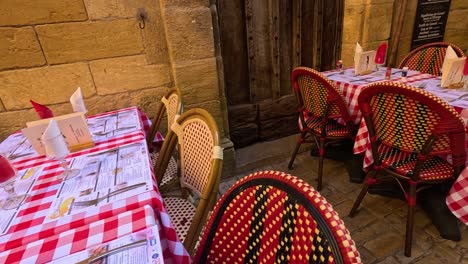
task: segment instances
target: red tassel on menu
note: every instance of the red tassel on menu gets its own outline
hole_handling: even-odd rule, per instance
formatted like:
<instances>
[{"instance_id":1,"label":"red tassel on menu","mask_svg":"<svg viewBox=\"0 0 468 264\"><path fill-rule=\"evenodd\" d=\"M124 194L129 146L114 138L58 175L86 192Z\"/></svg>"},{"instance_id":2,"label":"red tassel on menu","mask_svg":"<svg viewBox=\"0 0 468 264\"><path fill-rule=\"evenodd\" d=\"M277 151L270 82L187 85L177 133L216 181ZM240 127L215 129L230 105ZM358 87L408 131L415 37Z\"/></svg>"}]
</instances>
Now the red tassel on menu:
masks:
<instances>
[{"instance_id":1,"label":"red tassel on menu","mask_svg":"<svg viewBox=\"0 0 468 264\"><path fill-rule=\"evenodd\" d=\"M39 104L35 102L32 100L30 100L30 101L34 108L37 113L41 119L43 119L50 118L54 116L53 113L50 108L47 107L41 104Z\"/></svg>"},{"instance_id":2,"label":"red tassel on menu","mask_svg":"<svg viewBox=\"0 0 468 264\"><path fill-rule=\"evenodd\" d=\"M375 64L380 65L384 64L387 50L387 44L388 43L384 42L380 44L376 52L375 60Z\"/></svg>"}]
</instances>

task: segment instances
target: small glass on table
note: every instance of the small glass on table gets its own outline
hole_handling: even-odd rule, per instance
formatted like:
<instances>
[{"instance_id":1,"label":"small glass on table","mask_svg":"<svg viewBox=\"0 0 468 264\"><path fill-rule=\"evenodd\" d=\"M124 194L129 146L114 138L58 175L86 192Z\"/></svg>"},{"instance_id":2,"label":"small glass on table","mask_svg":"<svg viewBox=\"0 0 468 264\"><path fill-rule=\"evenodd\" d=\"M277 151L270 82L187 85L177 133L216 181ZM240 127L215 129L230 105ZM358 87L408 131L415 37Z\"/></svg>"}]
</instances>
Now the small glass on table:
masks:
<instances>
[{"instance_id":1,"label":"small glass on table","mask_svg":"<svg viewBox=\"0 0 468 264\"><path fill-rule=\"evenodd\" d=\"M28 196L27 194L16 194L15 189L15 182L17 177L17 171L13 165L9 161L5 156L0 154L0 187L3 188L8 195L8 198L4 202L2 206L2 210L9 210L14 209L19 207Z\"/></svg>"},{"instance_id":2,"label":"small glass on table","mask_svg":"<svg viewBox=\"0 0 468 264\"><path fill-rule=\"evenodd\" d=\"M58 177L63 180L68 180L78 176L80 171L77 169L71 169L68 165L68 163L65 158L70 152L62 135L60 134L51 138L43 139L43 141L47 158L54 159L58 161L60 166L64 170L62 174Z\"/></svg>"}]
</instances>

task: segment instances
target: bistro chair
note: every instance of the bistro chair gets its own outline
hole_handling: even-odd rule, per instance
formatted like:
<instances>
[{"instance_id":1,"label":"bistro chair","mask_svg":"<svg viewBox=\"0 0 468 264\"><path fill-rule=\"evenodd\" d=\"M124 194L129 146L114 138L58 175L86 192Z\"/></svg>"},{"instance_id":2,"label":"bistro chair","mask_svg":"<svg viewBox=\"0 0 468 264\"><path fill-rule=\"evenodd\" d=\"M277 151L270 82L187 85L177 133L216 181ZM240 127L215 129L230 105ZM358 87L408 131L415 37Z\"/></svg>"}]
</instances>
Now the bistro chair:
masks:
<instances>
[{"instance_id":1,"label":"bistro chair","mask_svg":"<svg viewBox=\"0 0 468 264\"><path fill-rule=\"evenodd\" d=\"M323 165L326 147L330 144L339 141L354 139L356 129L350 117L346 103L339 89L333 83L320 73L312 69L304 67L300 67L293 70L292 75L292 79L294 90L298 104L300 136L297 143L288 166L291 169L301 144L305 142L312 142L309 138L313 139L319 151L319 161L317 190L320 191L322 186Z\"/></svg>"},{"instance_id":2,"label":"bistro chair","mask_svg":"<svg viewBox=\"0 0 468 264\"><path fill-rule=\"evenodd\" d=\"M294 176L279 171L259 171L244 177L232 186L221 198L217 203L209 219L194 257L194 263L361 263L360 255L344 223L337 213L321 194L304 181Z\"/></svg>"},{"instance_id":3,"label":"bistro chair","mask_svg":"<svg viewBox=\"0 0 468 264\"><path fill-rule=\"evenodd\" d=\"M415 70L419 71L423 73L428 73L434 75L441 75L441 69L445 56L448 46L451 46L455 52L459 57L463 57L464 55L463 51L458 47L452 44L445 42L436 42L432 43L429 43L416 48L403 58L398 67L400 68L407 67L411 70Z\"/></svg>"},{"instance_id":4,"label":"bistro chair","mask_svg":"<svg viewBox=\"0 0 468 264\"><path fill-rule=\"evenodd\" d=\"M354 216L370 185L375 184L387 179L395 180L403 191L408 205L407 216L405 251L405 256L411 256L414 209L417 197L417 192L432 185L453 179L459 175L465 166L465 134L463 122L455 109L439 98L426 91L403 84L392 82L381 82L372 84L362 90L358 98L358 103L367 124L374 162L373 167L366 177L362 189L353 206L349 215ZM451 163L440 157L449 155L453 158Z\"/></svg>"},{"instance_id":5,"label":"bistro chair","mask_svg":"<svg viewBox=\"0 0 468 264\"><path fill-rule=\"evenodd\" d=\"M180 94L175 87L167 92L167 94L161 98L161 104L159 104L158 110L146 139L148 147L149 148L152 160L154 166L159 155L160 149L160 145L152 143L157 134L165 114L167 115L167 130L169 131L171 126L175 120L177 116L181 114L183 108ZM158 186L161 193L163 193L177 185L178 178L177 175L177 163L172 154L174 153L168 153L169 157L170 157L168 165L164 175L160 181L158 181Z\"/></svg>"},{"instance_id":6,"label":"bistro chair","mask_svg":"<svg viewBox=\"0 0 468 264\"><path fill-rule=\"evenodd\" d=\"M165 205L176 230L178 237L183 243L188 252L192 252L208 213L213 207L216 201L222 168L223 155L223 151L220 145L219 134L217 126L213 118L205 109L195 108L186 112L175 120L163 144L160 155L155 166L155 174L158 181L162 178L169 161L167 153L172 153L177 144L180 164L179 180L182 194L180 197L173 196L164 198Z\"/></svg>"}]
</instances>

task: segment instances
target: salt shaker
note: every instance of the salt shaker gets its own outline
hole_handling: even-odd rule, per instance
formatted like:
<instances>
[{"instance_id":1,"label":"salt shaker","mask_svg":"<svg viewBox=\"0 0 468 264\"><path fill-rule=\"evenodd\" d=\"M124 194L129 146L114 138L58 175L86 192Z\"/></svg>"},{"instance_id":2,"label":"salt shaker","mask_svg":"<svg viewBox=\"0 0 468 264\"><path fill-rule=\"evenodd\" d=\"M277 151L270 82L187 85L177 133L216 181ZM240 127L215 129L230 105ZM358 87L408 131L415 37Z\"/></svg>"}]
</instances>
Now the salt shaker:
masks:
<instances>
[{"instance_id":1,"label":"salt shaker","mask_svg":"<svg viewBox=\"0 0 468 264\"><path fill-rule=\"evenodd\" d=\"M408 67L404 67L402 68L401 77L401 81L406 81L406 79L408 72Z\"/></svg>"}]
</instances>

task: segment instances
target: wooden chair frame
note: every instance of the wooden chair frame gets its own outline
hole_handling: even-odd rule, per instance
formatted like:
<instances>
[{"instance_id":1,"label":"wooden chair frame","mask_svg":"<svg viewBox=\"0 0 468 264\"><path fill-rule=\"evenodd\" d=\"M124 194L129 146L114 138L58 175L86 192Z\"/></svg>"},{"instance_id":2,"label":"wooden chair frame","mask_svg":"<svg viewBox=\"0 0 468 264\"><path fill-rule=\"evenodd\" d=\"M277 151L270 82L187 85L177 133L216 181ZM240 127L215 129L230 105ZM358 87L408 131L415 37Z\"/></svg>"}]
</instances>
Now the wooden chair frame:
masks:
<instances>
[{"instance_id":1,"label":"wooden chair frame","mask_svg":"<svg viewBox=\"0 0 468 264\"><path fill-rule=\"evenodd\" d=\"M400 63L398 67L398 68L402 68L406 66L408 66L408 62L415 56L416 56L421 52L429 48L448 48L448 46L451 46L459 58L464 56L464 52L460 48L453 44L446 42L435 42L433 43L429 43L418 47L413 50L404 57ZM426 72L435 75L441 75L440 69L435 69L431 72ZM413 68L409 67L410 70L419 70ZM442 65L443 59L441 56L442 62L440 62Z\"/></svg>"},{"instance_id":2,"label":"wooden chair frame","mask_svg":"<svg viewBox=\"0 0 468 264\"><path fill-rule=\"evenodd\" d=\"M288 165L288 169L292 168L296 156L302 143L306 142L311 143L315 143L319 151L319 158L318 179L317 190L321 191L322 185L323 165L326 147L331 144L339 141L348 140L353 138L357 130L350 117L346 103L340 91L333 83L320 73L312 69L304 67L300 67L293 70L292 75L292 80L297 102L299 106L298 110L301 126L301 133ZM310 106L305 105L303 91L298 82L299 76L306 76L317 81L322 84L327 91L327 98L325 98L327 107L322 116L319 117L323 120L320 126L320 133L316 133L314 130L309 128L303 114L311 112ZM327 135L326 129L329 121L333 121L338 118L342 118L346 124L348 131L348 135L336 137ZM340 114L332 116L330 112L333 104L338 107ZM313 137L313 141L309 139Z\"/></svg>"},{"instance_id":3,"label":"wooden chair frame","mask_svg":"<svg viewBox=\"0 0 468 264\"><path fill-rule=\"evenodd\" d=\"M427 158L432 155L441 154L436 152L433 148L437 140L447 135L450 140L450 153L443 154L451 154L453 158L453 178L457 177L465 167L466 153L464 147L465 132L463 122L454 109L445 102L429 93L419 89L402 84L390 82L378 82L370 85L361 92L358 99L359 105L365 119L371 141L371 145L374 162L372 169L366 176L362 189L355 202L349 214L350 218L354 216L370 185L377 183L379 172L384 171L399 183L401 188L405 195L408 205L405 246L405 256L411 256L412 239L414 216L414 207L416 203L416 193L423 188L427 188L427 184L433 184L440 183L448 180L429 180L421 178L420 175ZM440 114L441 120L424 142L420 150L406 150L400 149L401 152L412 153L417 154L417 159L412 171L411 177L403 175L382 166L381 159L378 149L381 143L376 131L374 118L370 103L373 98L380 94L396 94L411 98L428 107L431 112ZM400 180L407 182L407 188L400 184Z\"/></svg>"},{"instance_id":4,"label":"wooden chair frame","mask_svg":"<svg viewBox=\"0 0 468 264\"><path fill-rule=\"evenodd\" d=\"M213 153L210 170L207 183L201 193L185 183L184 178L188 175L183 175L184 168L181 167L180 182L183 198L187 198L189 194L194 192L200 195L196 211L187 234L183 242L186 249L192 253L209 211L213 208L216 202L222 170L222 150L220 146L220 142L218 129L214 119L206 110L198 108L194 108L181 115L175 122L176 126L184 127L184 124L194 119L200 119L209 127L213 139L214 149L221 150L221 153ZM184 151L183 141L181 145L177 142L181 136L180 131L173 131L174 129L169 130L161 150L161 154L158 159L155 168L155 173L157 181L162 179L170 157L164 153L172 153L177 144L179 148L179 159L184 167L183 151Z\"/></svg>"},{"instance_id":5,"label":"wooden chair frame","mask_svg":"<svg viewBox=\"0 0 468 264\"><path fill-rule=\"evenodd\" d=\"M167 101L173 96L177 96L178 102L177 106L175 110L175 115L180 115L183 111L183 106L180 94L177 88L172 88L161 98L161 102L158 106L157 110L156 115L153 120L152 125L148 134L146 137L147 144L150 149L152 149L152 143L157 132L163 119L166 112L168 116L167 118L168 124L167 130L169 131L172 124L175 118L169 116L168 109Z\"/></svg>"}]
</instances>

